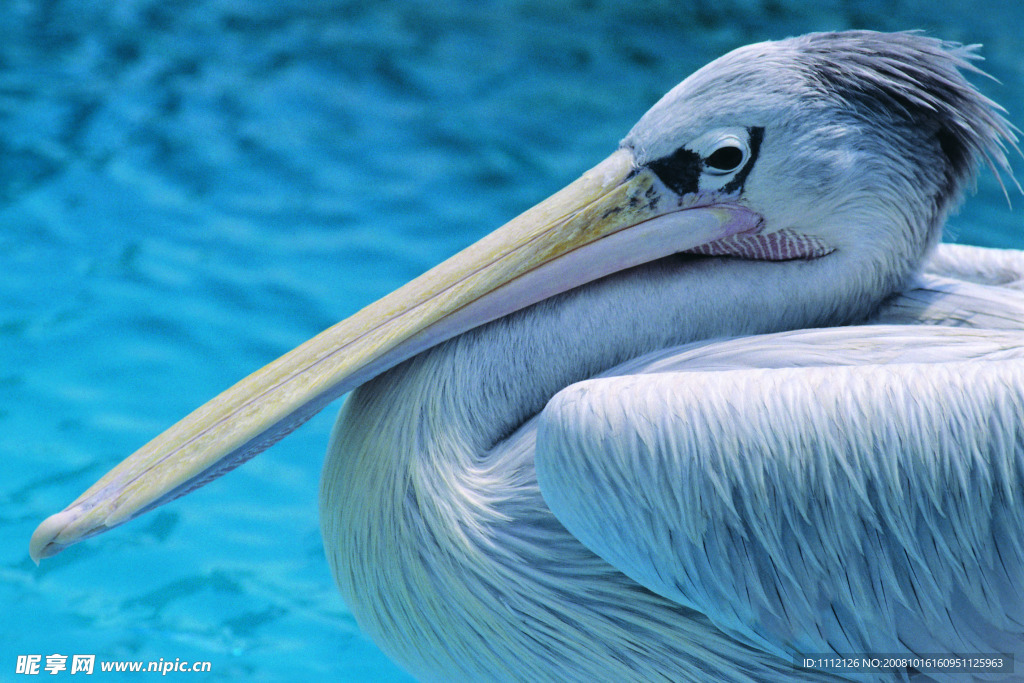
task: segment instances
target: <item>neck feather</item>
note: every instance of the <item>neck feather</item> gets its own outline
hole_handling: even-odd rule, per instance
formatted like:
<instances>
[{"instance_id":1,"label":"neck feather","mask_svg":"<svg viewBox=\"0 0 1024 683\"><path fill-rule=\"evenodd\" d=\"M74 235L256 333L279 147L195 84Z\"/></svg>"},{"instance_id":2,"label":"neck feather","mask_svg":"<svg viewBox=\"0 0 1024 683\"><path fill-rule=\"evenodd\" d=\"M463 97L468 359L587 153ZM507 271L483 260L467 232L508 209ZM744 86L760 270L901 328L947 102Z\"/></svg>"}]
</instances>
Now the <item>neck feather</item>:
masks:
<instances>
[{"instance_id":1,"label":"neck feather","mask_svg":"<svg viewBox=\"0 0 1024 683\"><path fill-rule=\"evenodd\" d=\"M763 666L761 680L774 680L773 665L710 625L706 619L639 587L591 553L563 529L544 504L533 468L535 430L530 420L559 389L647 352L701 339L852 322L867 316L902 280L854 263L840 252L814 261L760 262L713 258L671 258L607 278L466 333L402 364L353 392L338 420L323 475L320 513L327 553L343 595L363 628L395 659L425 679L442 672L455 677L547 679L555 672L591 666L594 678L700 678L708 676L707 663L733 657L747 668ZM559 636L558 648L543 644Z\"/></svg>"}]
</instances>

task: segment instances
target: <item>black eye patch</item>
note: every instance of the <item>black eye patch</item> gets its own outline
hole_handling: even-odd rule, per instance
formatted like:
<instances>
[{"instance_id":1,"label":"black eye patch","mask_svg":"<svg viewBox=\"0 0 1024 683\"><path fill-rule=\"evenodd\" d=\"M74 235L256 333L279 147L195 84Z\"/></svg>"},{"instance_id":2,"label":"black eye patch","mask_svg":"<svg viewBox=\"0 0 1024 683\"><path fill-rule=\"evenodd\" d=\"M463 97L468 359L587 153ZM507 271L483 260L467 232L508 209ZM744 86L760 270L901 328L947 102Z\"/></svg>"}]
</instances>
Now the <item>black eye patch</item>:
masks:
<instances>
[{"instance_id":1,"label":"black eye patch","mask_svg":"<svg viewBox=\"0 0 1024 683\"><path fill-rule=\"evenodd\" d=\"M699 180L705 165L717 170L727 172L736 168L743 160L743 151L735 147L727 146L715 151L706 159L702 159L699 154L688 149L681 147L667 157L648 162L647 166L669 189L680 195L698 192ZM757 157L764 134L764 127L748 127L750 154L744 165L730 182L719 190L725 194L730 194L740 188L748 176Z\"/></svg>"},{"instance_id":2,"label":"black eye patch","mask_svg":"<svg viewBox=\"0 0 1024 683\"><path fill-rule=\"evenodd\" d=\"M682 195L698 192L698 183L702 168L702 160L698 154L690 150L680 147L672 155L648 163L648 168L657 175L662 182L675 193Z\"/></svg>"}]
</instances>

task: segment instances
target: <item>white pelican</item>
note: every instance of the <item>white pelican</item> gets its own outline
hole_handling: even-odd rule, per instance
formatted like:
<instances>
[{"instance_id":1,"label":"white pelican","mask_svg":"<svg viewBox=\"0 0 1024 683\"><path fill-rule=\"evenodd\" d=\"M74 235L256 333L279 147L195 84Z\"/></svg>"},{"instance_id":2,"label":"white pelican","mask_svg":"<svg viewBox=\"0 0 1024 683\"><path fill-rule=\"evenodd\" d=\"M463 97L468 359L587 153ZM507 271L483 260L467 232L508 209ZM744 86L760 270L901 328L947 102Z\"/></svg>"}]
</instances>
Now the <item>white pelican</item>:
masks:
<instances>
[{"instance_id":1,"label":"white pelican","mask_svg":"<svg viewBox=\"0 0 1024 683\"><path fill-rule=\"evenodd\" d=\"M326 552L344 598L364 630L417 678L437 680L789 681L842 679L849 672L822 661L825 656L1024 656L1024 259L1022 253L935 246L947 216L982 159L998 174L1017 138L997 106L964 80L975 50L912 33L845 32L818 34L742 47L692 74L644 115L611 156L559 193L415 280L282 357L206 404L123 462L34 533L30 553L37 559L134 518L219 476L275 442L335 398L353 389L338 420L323 473L321 515ZM963 681L962 670L898 660L855 681L916 677ZM1021 676L1020 660L1014 675L989 663L966 675Z\"/></svg>"}]
</instances>

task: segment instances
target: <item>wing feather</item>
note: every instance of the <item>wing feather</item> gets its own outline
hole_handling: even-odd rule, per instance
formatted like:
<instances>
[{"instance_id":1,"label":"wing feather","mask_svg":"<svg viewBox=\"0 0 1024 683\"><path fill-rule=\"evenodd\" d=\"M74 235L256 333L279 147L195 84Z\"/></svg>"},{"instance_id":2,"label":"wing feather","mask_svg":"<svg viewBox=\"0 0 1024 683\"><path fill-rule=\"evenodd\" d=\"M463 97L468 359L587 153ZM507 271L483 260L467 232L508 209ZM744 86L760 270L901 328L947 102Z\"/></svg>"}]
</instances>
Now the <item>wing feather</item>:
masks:
<instances>
[{"instance_id":1,"label":"wing feather","mask_svg":"<svg viewBox=\"0 0 1024 683\"><path fill-rule=\"evenodd\" d=\"M1024 333L884 325L785 333L687 347L671 358L663 356L628 375L590 380L568 387L551 400L540 419L536 463L542 494L559 520L590 549L649 589L708 615L719 627L752 644L787 657L815 653L1024 653ZM806 353L825 344L830 355ZM916 354L928 362L906 362Z\"/></svg>"}]
</instances>

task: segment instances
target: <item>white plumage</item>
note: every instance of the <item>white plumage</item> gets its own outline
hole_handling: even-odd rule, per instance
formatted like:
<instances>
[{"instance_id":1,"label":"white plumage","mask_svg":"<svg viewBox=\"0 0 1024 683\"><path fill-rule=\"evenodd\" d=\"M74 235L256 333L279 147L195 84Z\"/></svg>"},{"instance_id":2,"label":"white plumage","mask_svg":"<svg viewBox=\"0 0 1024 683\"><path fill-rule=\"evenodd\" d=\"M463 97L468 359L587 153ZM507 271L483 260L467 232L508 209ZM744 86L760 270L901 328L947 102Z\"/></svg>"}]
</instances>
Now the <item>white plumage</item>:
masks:
<instances>
[{"instance_id":1,"label":"white plumage","mask_svg":"<svg viewBox=\"0 0 1024 683\"><path fill-rule=\"evenodd\" d=\"M561 347L549 360L538 349L558 346L535 337L558 326L504 320L423 355L353 393L339 419L323 476L321 516L333 570L360 624L392 656L422 678L561 680L568 676L601 680L828 680L829 676L793 669L798 654L1024 653L1022 583L1024 521L1024 295L995 285L954 281L928 272L875 316L889 324L790 331L658 349L556 393L540 414L516 429L519 405L542 404L528 358L552 374L550 359L571 365L574 354ZM1024 253L942 245L930 269L944 274L951 251L962 273L979 282L992 281L991 260L1003 263L994 276L1001 285L1024 278ZM479 347L502 349L485 364L478 359ZM932 681L964 681L965 675L937 672ZM622 324L654 314L645 310L618 318ZM590 296L580 294L579 311L594 311ZM853 680L892 680L891 674L859 675ZM575 350L594 332L582 329Z\"/></svg>"},{"instance_id":2,"label":"white plumage","mask_svg":"<svg viewBox=\"0 0 1024 683\"><path fill-rule=\"evenodd\" d=\"M1024 509L1019 468L1024 436L1016 418L1024 406L1024 334L912 328L883 326L778 334L760 340L754 358L725 342L714 345L716 371L695 370L684 360L678 366L686 371L590 380L561 391L543 411L535 464L546 502L571 533L613 565L657 593L709 616L717 626L754 646L793 661L802 653L1019 653L1024 635L1024 597L1019 584L1024 558ZM823 343L835 351L826 359L805 349ZM693 366L705 365L695 348ZM729 351L740 354L731 370ZM747 369L752 362L770 369Z\"/></svg>"},{"instance_id":3,"label":"white plumage","mask_svg":"<svg viewBox=\"0 0 1024 683\"><path fill-rule=\"evenodd\" d=\"M394 659L425 680L791 681L841 679L847 672L801 667L802 656L1008 654L1024 654L1024 253L934 244L979 161L1008 173L1005 148L1016 148L1013 127L959 72L972 69L973 50L913 34L847 33L812 35L742 48L696 72L655 105L625 138L619 150L580 180L465 251L239 383L143 448L36 531L32 555L41 558L182 495L255 455L342 393L354 388L336 424L323 474L320 509L325 547L340 588L361 626ZM961 674L896 667L853 678L964 680Z\"/></svg>"}]
</instances>

